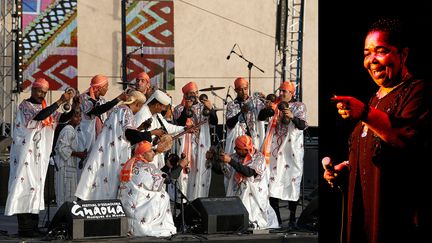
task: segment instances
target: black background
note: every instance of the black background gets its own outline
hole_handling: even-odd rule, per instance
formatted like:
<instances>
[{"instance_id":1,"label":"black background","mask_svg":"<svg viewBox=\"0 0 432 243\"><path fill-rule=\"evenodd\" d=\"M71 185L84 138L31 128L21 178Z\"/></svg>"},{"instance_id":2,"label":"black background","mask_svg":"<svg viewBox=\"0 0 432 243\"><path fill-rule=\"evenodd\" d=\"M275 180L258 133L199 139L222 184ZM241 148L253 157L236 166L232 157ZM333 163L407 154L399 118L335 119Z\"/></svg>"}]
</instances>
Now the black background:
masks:
<instances>
[{"instance_id":1,"label":"black background","mask_svg":"<svg viewBox=\"0 0 432 243\"><path fill-rule=\"evenodd\" d=\"M417 77L432 81L432 29L432 7L429 1L412 0L403 2L386 0L382 1L363 0L349 1L323 1L319 2L319 159L329 155L337 163L347 160L348 138L354 124L344 120L338 115L335 105L330 100L333 94L354 96L365 102L377 91L377 87L363 66L363 56L364 40L367 29L373 21L382 16L398 16L409 25L412 32L410 40L411 46L407 62L410 71ZM319 242L328 242L335 243L339 240L342 205L342 194L337 190L331 189L322 178L323 169L320 165L319 175L320 181L320 201L319 205L320 219Z\"/></svg>"}]
</instances>

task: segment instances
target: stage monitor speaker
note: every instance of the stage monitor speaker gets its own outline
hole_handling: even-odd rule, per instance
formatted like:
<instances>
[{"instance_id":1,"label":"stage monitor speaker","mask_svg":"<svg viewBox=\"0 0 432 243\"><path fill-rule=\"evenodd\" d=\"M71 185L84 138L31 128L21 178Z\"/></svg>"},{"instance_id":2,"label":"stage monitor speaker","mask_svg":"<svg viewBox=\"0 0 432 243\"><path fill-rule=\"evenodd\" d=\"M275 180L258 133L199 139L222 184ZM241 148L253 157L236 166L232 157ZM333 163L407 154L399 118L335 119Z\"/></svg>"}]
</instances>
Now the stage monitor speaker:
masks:
<instances>
[{"instance_id":1,"label":"stage monitor speaker","mask_svg":"<svg viewBox=\"0 0 432 243\"><path fill-rule=\"evenodd\" d=\"M86 239L97 238L120 237L126 236L127 230L127 220L121 201L117 199L110 200L92 200L73 202L66 202L58 209L51 222L48 228L49 234L57 235L59 232L63 231L66 239Z\"/></svg>"},{"instance_id":2,"label":"stage monitor speaker","mask_svg":"<svg viewBox=\"0 0 432 243\"><path fill-rule=\"evenodd\" d=\"M297 221L297 226L302 229L318 232L319 226L319 219L318 221L319 213L318 208L319 200L317 195L316 197L311 200L307 206L302 212L300 216Z\"/></svg>"},{"instance_id":3,"label":"stage monitor speaker","mask_svg":"<svg viewBox=\"0 0 432 243\"><path fill-rule=\"evenodd\" d=\"M249 215L247 210L239 197L208 197L204 198L197 198L189 205L185 207L185 224L190 227L194 233L210 234L217 233L224 233L241 232L247 230L249 219ZM181 216L180 214L179 217L176 221L180 220Z\"/></svg>"},{"instance_id":4,"label":"stage monitor speaker","mask_svg":"<svg viewBox=\"0 0 432 243\"><path fill-rule=\"evenodd\" d=\"M319 171L319 167L317 166L321 165L318 154L318 147L319 149L318 143L318 139L317 137L307 138L305 136L304 143L304 171L303 176L304 180L303 182L305 187L308 188L316 188L318 187Z\"/></svg>"}]
</instances>

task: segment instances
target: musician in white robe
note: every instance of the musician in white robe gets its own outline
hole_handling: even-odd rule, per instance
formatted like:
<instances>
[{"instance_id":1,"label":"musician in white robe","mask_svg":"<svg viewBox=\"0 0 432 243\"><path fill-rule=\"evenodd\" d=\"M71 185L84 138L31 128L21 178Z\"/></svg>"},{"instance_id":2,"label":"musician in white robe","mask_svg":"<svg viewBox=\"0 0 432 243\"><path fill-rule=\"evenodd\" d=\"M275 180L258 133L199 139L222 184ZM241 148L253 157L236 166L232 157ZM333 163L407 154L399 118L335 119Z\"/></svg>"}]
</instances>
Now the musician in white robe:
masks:
<instances>
[{"instance_id":1,"label":"musician in white robe","mask_svg":"<svg viewBox=\"0 0 432 243\"><path fill-rule=\"evenodd\" d=\"M39 218L39 211L45 209L44 192L45 181L49 163L49 157L51 153L54 134L54 130L61 113L56 111L63 103L67 102L73 97L73 93L66 92L54 103L47 107L45 97L49 89L49 82L42 78L37 78L32 85L31 97L22 101L19 105L17 111L14 126L13 140L10 152L10 170L8 188L8 195L4 215L9 216L16 214L18 219L18 233L20 236L27 237L39 236L38 226Z\"/></svg>"},{"instance_id":2,"label":"musician in white robe","mask_svg":"<svg viewBox=\"0 0 432 243\"><path fill-rule=\"evenodd\" d=\"M167 109L167 107L171 102L171 98L167 94L160 90L156 90L150 97L145 104L141 109L135 116L135 120L136 124L148 124L147 130L155 130L160 129L164 130L167 134L172 135L182 132L186 129L184 126L173 125L165 120L161 113ZM155 157L150 163L155 164L158 169L160 169L165 166L165 159L163 153L158 153ZM152 136L153 141L157 136Z\"/></svg>"},{"instance_id":3,"label":"musician in white robe","mask_svg":"<svg viewBox=\"0 0 432 243\"><path fill-rule=\"evenodd\" d=\"M55 188L56 202L59 206L68 201L73 201L77 199L74 195L78 181L77 180L77 165L81 159L85 158L88 152L78 151L78 142L75 127L81 122L81 113L79 107L76 109L71 111L73 114L68 123L60 131L54 147L55 154L54 157L54 161L56 166L55 175L55 182L54 184Z\"/></svg>"},{"instance_id":4,"label":"musician in white robe","mask_svg":"<svg viewBox=\"0 0 432 243\"><path fill-rule=\"evenodd\" d=\"M235 91L237 95L236 99L227 103L226 119L227 133L225 145L225 153L234 153L235 142L236 138L242 135L247 135L252 137L255 148L260 148L265 136L265 132L264 121L260 121L258 118L259 111L264 108L264 104L259 97L248 95L249 85L248 81L240 76L234 81Z\"/></svg>"},{"instance_id":5,"label":"musician in white robe","mask_svg":"<svg viewBox=\"0 0 432 243\"><path fill-rule=\"evenodd\" d=\"M279 223L281 223L279 208L279 199L288 201L290 213L289 227L295 227L295 218L297 203L300 193L300 188L303 172L304 143L303 136L303 131L307 128L306 115L306 108L305 104L294 99L296 90L294 82L282 82L279 88L279 96L275 103L260 111L259 119L264 120L271 116L267 130L266 136L262 148L263 154L265 155L267 164L270 170L270 180L269 187L270 203L278 216Z\"/></svg>"},{"instance_id":6,"label":"musician in white robe","mask_svg":"<svg viewBox=\"0 0 432 243\"><path fill-rule=\"evenodd\" d=\"M168 194L165 190L165 184L164 183L166 175L153 164L151 162L155 155L152 146L149 142L145 141L137 144L134 151L134 156L125 163L121 171L121 184L118 193L118 197L121 201L125 211L128 221L128 234L132 236L147 236L164 237L172 235L176 233L176 228L174 224L170 204L170 200Z\"/></svg>"},{"instance_id":7,"label":"musician in white robe","mask_svg":"<svg viewBox=\"0 0 432 243\"><path fill-rule=\"evenodd\" d=\"M268 190L269 173L264 156L261 152L255 149L251 137L243 135L237 138L235 142L235 149L236 153L233 154L223 153L219 155L219 160L227 164L227 169L231 171L227 191L227 196L238 196L242 201L249 214L249 223L256 229L278 228L279 224L274 209L270 206ZM209 157L213 156L211 153Z\"/></svg>"},{"instance_id":8,"label":"musician in white robe","mask_svg":"<svg viewBox=\"0 0 432 243\"><path fill-rule=\"evenodd\" d=\"M119 174L121 168L121 164L128 160L131 156L131 139L126 135L128 131L134 131L138 134L134 118L134 114L139 111L145 102L145 97L141 92L133 91L129 93L129 99L114 108L105 122L102 131L88 156L86 165L84 167L82 175L79 181L75 195L79 198L85 200L113 199L117 197L117 191L120 183Z\"/></svg>"},{"instance_id":9,"label":"musician in white robe","mask_svg":"<svg viewBox=\"0 0 432 243\"><path fill-rule=\"evenodd\" d=\"M81 104L80 106L82 113L82 119L80 124L77 128L78 146L79 151L85 151L90 152L98 136L102 130L103 124L108 116L108 111L110 110L121 101L127 100L127 96L124 92L112 100L108 102L102 97L107 93L109 86L108 78L104 75L98 74L91 79L90 88L85 92L80 95ZM78 168L78 181L83 169ZM85 164L86 160L82 163Z\"/></svg>"},{"instance_id":10,"label":"musician in white robe","mask_svg":"<svg viewBox=\"0 0 432 243\"><path fill-rule=\"evenodd\" d=\"M192 126L202 122L206 122L198 128L196 133L189 133L184 135L181 144L179 151L184 154L189 162L189 167L182 170L179 179L179 189L186 195L189 200L193 200L199 197L208 197L212 172L211 164L207 163L205 155L211 145L210 125L217 125L218 121L216 113L210 101L204 96L198 97L198 87L195 82L189 82L182 88L183 96L182 103L174 108L174 117L176 124L184 126Z\"/></svg>"}]
</instances>

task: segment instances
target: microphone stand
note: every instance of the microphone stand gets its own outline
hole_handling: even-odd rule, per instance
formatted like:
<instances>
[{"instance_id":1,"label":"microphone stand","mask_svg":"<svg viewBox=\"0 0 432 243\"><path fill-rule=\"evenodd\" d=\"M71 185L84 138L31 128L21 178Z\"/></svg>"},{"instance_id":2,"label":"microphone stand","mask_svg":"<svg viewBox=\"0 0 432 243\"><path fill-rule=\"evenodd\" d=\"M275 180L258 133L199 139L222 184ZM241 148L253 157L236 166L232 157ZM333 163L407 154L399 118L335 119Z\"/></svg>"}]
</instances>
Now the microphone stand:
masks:
<instances>
[{"instance_id":1,"label":"microphone stand","mask_svg":"<svg viewBox=\"0 0 432 243\"><path fill-rule=\"evenodd\" d=\"M255 65L251 62L245 58L244 59L243 55L238 54L235 50L232 50L232 53L236 54L239 57L248 63L248 72L249 78L248 76L249 80L249 97L251 94L251 71L252 67L255 67L256 68L263 73L264 73L264 70L263 70Z\"/></svg>"},{"instance_id":2,"label":"microphone stand","mask_svg":"<svg viewBox=\"0 0 432 243\"><path fill-rule=\"evenodd\" d=\"M202 221L202 216L201 214L190 201L183 193L178 186L178 179L173 179L174 183L174 193L175 201L174 206L177 202L177 193L180 194L180 204L181 224L181 234L186 234L187 232L187 227L185 221L185 210L183 201L186 200L186 204L191 206L190 207L197 213L198 218ZM179 234L174 234L169 237L169 241L170 240ZM199 236L199 238L201 238L207 240L207 238L203 236ZM175 205L175 209L176 211L176 207ZM196 238L198 238L197 237L193 237Z\"/></svg>"},{"instance_id":3,"label":"microphone stand","mask_svg":"<svg viewBox=\"0 0 432 243\"><path fill-rule=\"evenodd\" d=\"M142 45L138 47L126 55L128 58L133 54L139 50L140 50L144 47Z\"/></svg>"},{"instance_id":4,"label":"microphone stand","mask_svg":"<svg viewBox=\"0 0 432 243\"><path fill-rule=\"evenodd\" d=\"M126 54L126 59L125 57L124 64L122 61L122 67L124 67L124 72L126 72L126 70L129 59L131 56L133 54L139 50L142 50L143 49L143 45L141 45L129 53ZM127 85L128 82L126 76L128 75L124 75L124 80L122 80L123 82L123 89L126 89ZM123 4L123 1L122 2ZM125 51L126 53L126 50Z\"/></svg>"},{"instance_id":5,"label":"microphone stand","mask_svg":"<svg viewBox=\"0 0 432 243\"><path fill-rule=\"evenodd\" d=\"M178 179L175 179L174 182L174 219L175 221L175 213L177 212L177 208L178 190L181 194L180 206L181 222L181 230L182 234L186 233L186 228L184 216L184 209L183 198L183 194L179 188L178 187Z\"/></svg>"},{"instance_id":6,"label":"microphone stand","mask_svg":"<svg viewBox=\"0 0 432 243\"><path fill-rule=\"evenodd\" d=\"M211 94L215 96L216 97L217 97L222 100L223 104L222 113L223 111L222 117L223 115L222 123L223 121L222 128L222 141L225 141L225 134L226 124L225 119L226 121L225 114L225 110L227 103L227 98L225 98L225 99L215 93L214 90L211 90ZM211 88L214 86L210 85Z\"/></svg>"}]
</instances>

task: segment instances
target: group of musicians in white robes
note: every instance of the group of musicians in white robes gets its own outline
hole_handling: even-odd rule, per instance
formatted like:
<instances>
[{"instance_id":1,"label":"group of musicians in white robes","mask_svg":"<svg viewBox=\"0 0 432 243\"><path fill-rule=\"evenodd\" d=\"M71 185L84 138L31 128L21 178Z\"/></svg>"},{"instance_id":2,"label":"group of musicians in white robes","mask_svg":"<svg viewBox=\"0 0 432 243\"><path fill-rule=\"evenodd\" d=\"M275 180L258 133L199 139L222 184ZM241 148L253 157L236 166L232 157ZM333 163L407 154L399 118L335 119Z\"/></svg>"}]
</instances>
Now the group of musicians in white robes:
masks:
<instances>
[{"instance_id":1,"label":"group of musicians in white robes","mask_svg":"<svg viewBox=\"0 0 432 243\"><path fill-rule=\"evenodd\" d=\"M20 104L15 123L15 129L11 153L11 169L5 215L17 215L20 236L37 236L39 232L36 221L40 210L44 210L43 190L50 153L53 147L53 159L56 166L56 189L57 203L74 200L120 199L125 209L129 224L129 234L133 236L168 236L176 233L169 201L174 200L172 190L178 190L190 201L202 197L208 197L211 181L212 164L208 161L217 160L222 164L224 176L224 188L227 196L239 196L249 214L250 227L259 229L278 228L282 225L278 203L279 199L292 202L290 220L295 219L295 206L300 194L300 186L303 170L303 130L307 128L305 104L295 100L296 87L293 82L282 82L278 90L279 94L273 101L266 100L262 94L250 96L248 80L237 78L234 82L237 97L226 105L226 138L223 151L213 151L210 129L218 124L216 110L206 95L200 95L196 82L189 82L182 88L183 100L172 110L172 121L167 121L163 115L172 105L171 97L164 91L151 88L150 78L145 72L138 74L128 89L108 103L103 97L108 89L108 77L99 74L92 78L89 89L78 96L65 92L57 102L47 108L44 98L49 86L47 80L39 79L33 83L31 97ZM167 150L182 156L179 163L168 167L177 166L176 185L172 184L164 169L171 162L166 159ZM63 114L69 118L61 127L57 125L61 113L55 110L61 105L73 99L71 115ZM58 130L52 147L56 125Z\"/></svg>"}]
</instances>

